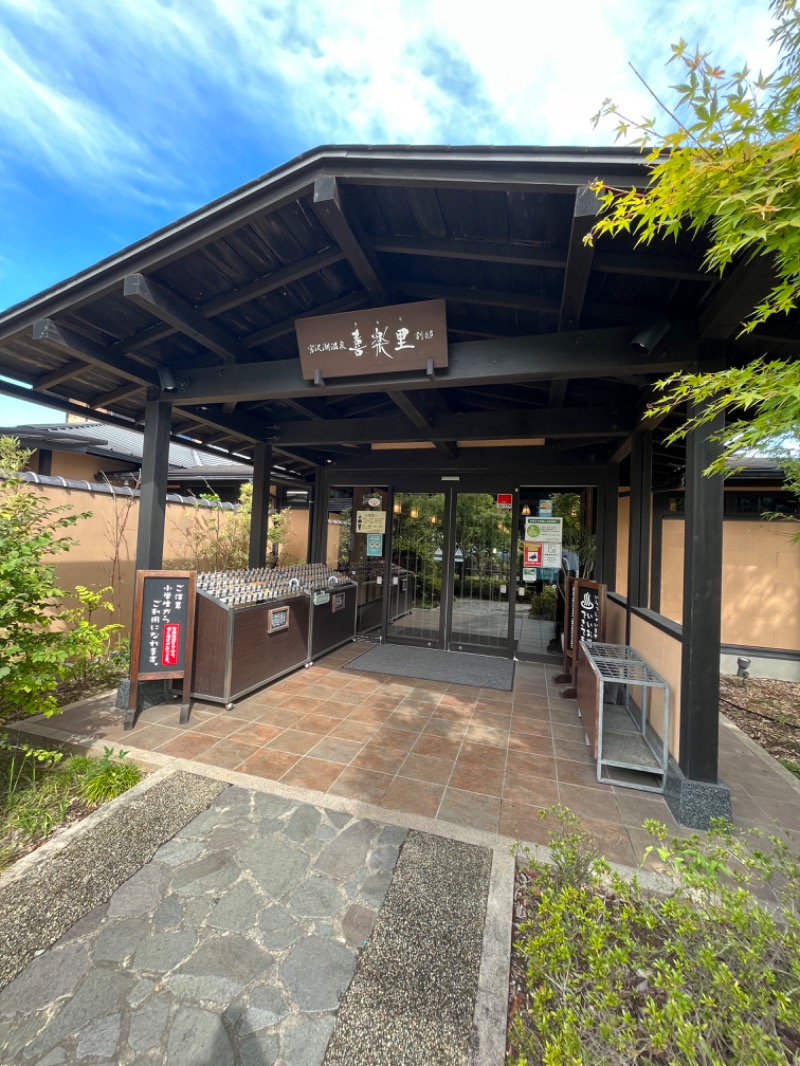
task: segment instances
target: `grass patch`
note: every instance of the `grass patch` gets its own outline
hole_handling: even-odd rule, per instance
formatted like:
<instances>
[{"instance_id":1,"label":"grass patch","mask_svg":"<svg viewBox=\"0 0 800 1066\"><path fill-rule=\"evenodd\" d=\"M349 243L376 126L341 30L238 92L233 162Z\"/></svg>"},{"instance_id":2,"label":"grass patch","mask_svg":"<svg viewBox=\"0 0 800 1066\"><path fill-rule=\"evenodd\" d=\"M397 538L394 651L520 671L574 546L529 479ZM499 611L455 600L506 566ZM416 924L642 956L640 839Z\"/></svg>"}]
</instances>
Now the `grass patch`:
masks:
<instances>
[{"instance_id":1,"label":"grass patch","mask_svg":"<svg viewBox=\"0 0 800 1066\"><path fill-rule=\"evenodd\" d=\"M123 793L141 780L142 772L135 764L125 761L126 752L106 748L103 756L67 755L61 751L39 748L5 737L0 740L0 869L37 847L59 828L72 824L102 804Z\"/></svg>"},{"instance_id":2,"label":"grass patch","mask_svg":"<svg viewBox=\"0 0 800 1066\"><path fill-rule=\"evenodd\" d=\"M523 867L518 871L509 1019L509 1062L516 1066L571 1064L717 1065L770 1066L800 1062L800 871L797 858L780 838L739 839L728 827L715 827L706 839L668 839L664 825L644 823L654 839L652 850L668 876L662 894L646 890L637 878L628 882L611 870L581 829L578 820L562 807L546 812L561 823L551 841L554 865L535 862L522 848Z\"/></svg>"}]
</instances>

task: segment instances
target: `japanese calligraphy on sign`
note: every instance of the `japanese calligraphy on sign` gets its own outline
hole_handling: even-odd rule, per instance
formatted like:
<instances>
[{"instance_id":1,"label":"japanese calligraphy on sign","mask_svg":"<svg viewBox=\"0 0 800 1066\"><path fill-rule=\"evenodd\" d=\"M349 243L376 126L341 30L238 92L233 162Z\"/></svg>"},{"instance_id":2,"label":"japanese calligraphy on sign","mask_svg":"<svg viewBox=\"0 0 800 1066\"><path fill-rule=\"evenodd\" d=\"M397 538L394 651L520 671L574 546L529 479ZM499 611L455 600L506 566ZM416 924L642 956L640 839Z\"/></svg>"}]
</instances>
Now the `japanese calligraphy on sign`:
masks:
<instances>
[{"instance_id":1,"label":"japanese calligraphy on sign","mask_svg":"<svg viewBox=\"0 0 800 1066\"><path fill-rule=\"evenodd\" d=\"M434 368L448 366L446 309L444 300L429 301L361 310L333 315L298 319L295 324L302 372L306 379L313 380L317 371L323 376L339 377L427 369L429 360Z\"/></svg>"},{"instance_id":2,"label":"japanese calligraphy on sign","mask_svg":"<svg viewBox=\"0 0 800 1066\"><path fill-rule=\"evenodd\" d=\"M140 675L174 676L183 673L186 645L187 613L190 581L188 577L160 577L149 576L144 578L142 595L141 640L138 665Z\"/></svg>"},{"instance_id":3,"label":"japanese calligraphy on sign","mask_svg":"<svg viewBox=\"0 0 800 1066\"><path fill-rule=\"evenodd\" d=\"M196 587L196 573L192 571L139 571L136 575L136 585L132 639L129 703L125 719L125 729L133 728L138 702L138 686L140 681L184 678L180 720L184 724L189 717Z\"/></svg>"},{"instance_id":4,"label":"japanese calligraphy on sign","mask_svg":"<svg viewBox=\"0 0 800 1066\"><path fill-rule=\"evenodd\" d=\"M571 632L568 646L574 660L581 641L589 643L604 639L604 629L605 623L604 614L606 586L595 582L581 579L572 579L569 588Z\"/></svg>"}]
</instances>

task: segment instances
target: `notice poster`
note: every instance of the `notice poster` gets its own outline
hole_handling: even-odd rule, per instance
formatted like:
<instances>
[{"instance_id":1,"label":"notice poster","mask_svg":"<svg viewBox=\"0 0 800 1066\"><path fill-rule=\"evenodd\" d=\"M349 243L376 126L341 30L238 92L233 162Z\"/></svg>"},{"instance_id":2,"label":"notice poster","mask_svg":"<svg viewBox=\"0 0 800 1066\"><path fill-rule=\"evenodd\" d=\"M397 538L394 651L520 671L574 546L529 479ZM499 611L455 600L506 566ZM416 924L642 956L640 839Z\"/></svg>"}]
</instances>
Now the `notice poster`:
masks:
<instances>
[{"instance_id":1,"label":"notice poster","mask_svg":"<svg viewBox=\"0 0 800 1066\"><path fill-rule=\"evenodd\" d=\"M533 542L555 544L561 545L563 537L563 518L526 517L525 522L525 531L524 538L526 542Z\"/></svg>"},{"instance_id":2,"label":"notice poster","mask_svg":"<svg viewBox=\"0 0 800 1066\"><path fill-rule=\"evenodd\" d=\"M368 557L380 558L383 554L383 535L379 533L368 533L366 536L366 552Z\"/></svg>"},{"instance_id":3,"label":"notice poster","mask_svg":"<svg viewBox=\"0 0 800 1066\"><path fill-rule=\"evenodd\" d=\"M386 511L362 510L356 511L356 533L377 533L381 534L385 533L386 519Z\"/></svg>"},{"instance_id":4,"label":"notice poster","mask_svg":"<svg viewBox=\"0 0 800 1066\"><path fill-rule=\"evenodd\" d=\"M532 567L540 567L544 566L543 559L543 545L540 543L525 543L524 548L523 567L527 568Z\"/></svg>"}]
</instances>

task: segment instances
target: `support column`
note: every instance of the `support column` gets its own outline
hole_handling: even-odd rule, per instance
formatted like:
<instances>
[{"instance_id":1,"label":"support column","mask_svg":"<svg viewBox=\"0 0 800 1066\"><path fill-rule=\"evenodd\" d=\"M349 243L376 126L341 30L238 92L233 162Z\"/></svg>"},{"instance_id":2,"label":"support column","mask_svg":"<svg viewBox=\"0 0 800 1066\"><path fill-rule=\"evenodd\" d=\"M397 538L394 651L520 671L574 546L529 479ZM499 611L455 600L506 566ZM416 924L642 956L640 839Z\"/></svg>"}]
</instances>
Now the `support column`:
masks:
<instances>
[{"instance_id":1,"label":"support column","mask_svg":"<svg viewBox=\"0 0 800 1066\"><path fill-rule=\"evenodd\" d=\"M721 415L712 422L688 435L686 465L683 606L683 641L681 666L680 735L679 767L668 777L666 799L681 824L707 829L711 818L731 817L730 794L726 786L718 782L719 716L719 686L723 512L723 477L705 477L703 471L718 454L719 446L709 439L723 428L723 419Z\"/></svg>"},{"instance_id":2,"label":"support column","mask_svg":"<svg viewBox=\"0 0 800 1066\"><path fill-rule=\"evenodd\" d=\"M648 607L651 529L652 461L652 433L639 431L633 434L631 458L630 510L628 545L628 572L626 626L626 643L630 643L631 613L632 607Z\"/></svg>"},{"instance_id":3,"label":"support column","mask_svg":"<svg viewBox=\"0 0 800 1066\"><path fill-rule=\"evenodd\" d=\"M162 567L169 452L172 404L158 400L147 401L145 409L145 418L139 513L136 554L136 569L147 570L156 570Z\"/></svg>"},{"instance_id":4,"label":"support column","mask_svg":"<svg viewBox=\"0 0 800 1066\"><path fill-rule=\"evenodd\" d=\"M309 561L315 563L324 563L326 559L329 482L327 467L319 466L316 472L313 491L313 500L310 518Z\"/></svg>"},{"instance_id":5,"label":"support column","mask_svg":"<svg viewBox=\"0 0 800 1066\"><path fill-rule=\"evenodd\" d=\"M268 534L270 491L270 475L272 455L272 448L270 444L260 443L255 446L254 457L252 505L248 558L248 567L259 568L265 566Z\"/></svg>"},{"instance_id":6,"label":"support column","mask_svg":"<svg viewBox=\"0 0 800 1066\"><path fill-rule=\"evenodd\" d=\"M614 591L616 582L617 537L619 486L619 464L611 462L606 465L602 484L599 495L598 532L598 550L595 570L596 580L607 585L608 589Z\"/></svg>"}]
</instances>

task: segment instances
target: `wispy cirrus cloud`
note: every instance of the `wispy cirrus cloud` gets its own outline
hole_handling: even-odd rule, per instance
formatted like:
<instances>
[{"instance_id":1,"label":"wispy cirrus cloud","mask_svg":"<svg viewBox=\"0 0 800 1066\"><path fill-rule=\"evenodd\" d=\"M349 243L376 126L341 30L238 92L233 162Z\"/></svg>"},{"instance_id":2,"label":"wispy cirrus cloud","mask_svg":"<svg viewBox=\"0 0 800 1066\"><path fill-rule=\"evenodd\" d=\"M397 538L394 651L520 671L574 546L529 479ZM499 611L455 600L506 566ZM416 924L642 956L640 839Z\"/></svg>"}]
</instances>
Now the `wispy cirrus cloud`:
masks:
<instances>
[{"instance_id":1,"label":"wispy cirrus cloud","mask_svg":"<svg viewBox=\"0 0 800 1066\"><path fill-rule=\"evenodd\" d=\"M688 0L632 5L622 0L580 1L559 7L530 0L500 0L488 10L453 0L350 0L346 3L327 0L141 0L129 5L72 0L68 6L48 0L0 0L5 19L0 34L0 92L6 103L0 121L5 140L4 165L12 168L15 156L71 182L103 186L110 179L123 181L130 191L153 195L158 187L180 197L209 163L212 171L246 151L256 174L276 144L294 152L321 142L470 143L588 143L611 135L593 132L588 119L604 96L613 95L635 112L652 112L654 105L627 65L630 59L660 92L669 80L663 66L669 41L679 36L717 41L721 50L738 60L767 38L768 14L758 1L740 5L733 20L728 2L711 0L701 8Z\"/></svg>"}]
</instances>

